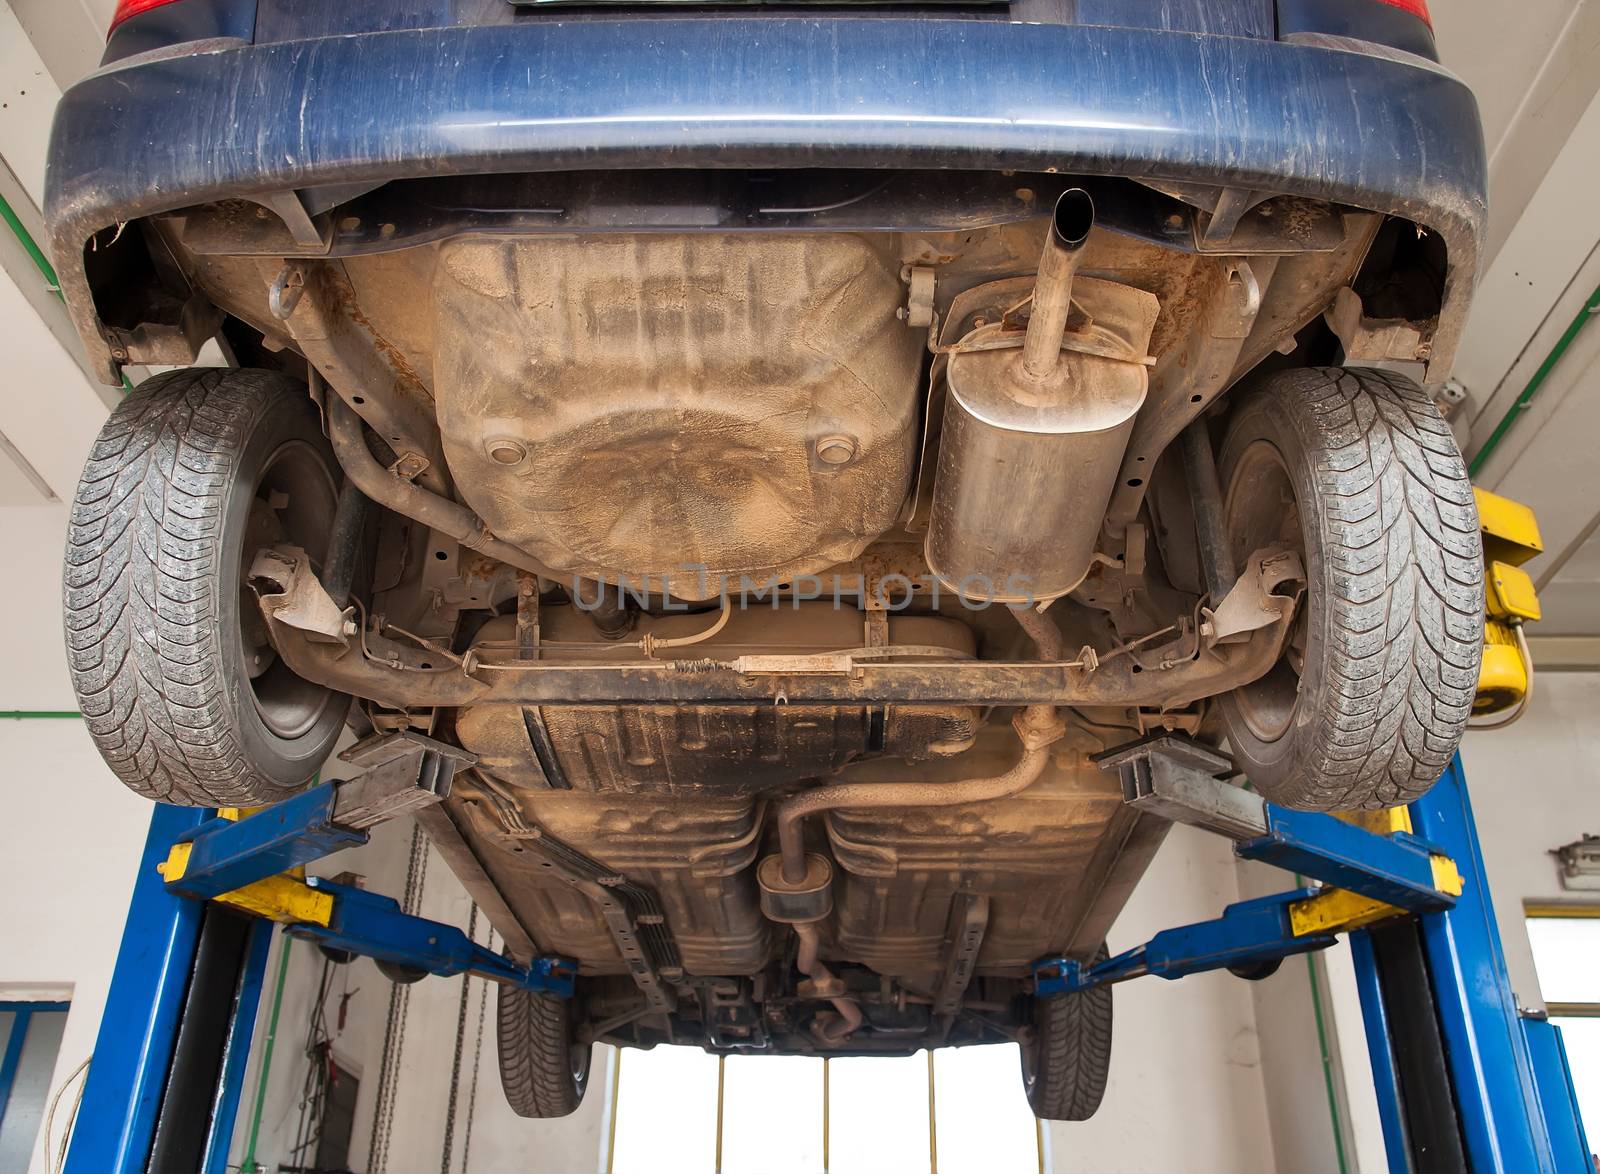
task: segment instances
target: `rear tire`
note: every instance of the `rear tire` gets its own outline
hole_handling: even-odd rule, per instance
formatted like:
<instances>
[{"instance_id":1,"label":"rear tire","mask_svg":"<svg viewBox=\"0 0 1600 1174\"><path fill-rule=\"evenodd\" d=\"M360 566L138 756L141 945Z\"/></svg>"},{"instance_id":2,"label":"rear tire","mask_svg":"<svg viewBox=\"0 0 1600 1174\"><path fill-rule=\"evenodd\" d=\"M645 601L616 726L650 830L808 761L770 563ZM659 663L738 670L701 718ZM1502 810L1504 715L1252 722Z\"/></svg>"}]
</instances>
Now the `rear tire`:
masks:
<instances>
[{"instance_id":1,"label":"rear tire","mask_svg":"<svg viewBox=\"0 0 1600 1174\"><path fill-rule=\"evenodd\" d=\"M275 372L191 368L162 374L142 383L116 407L93 446L73 501L64 571L65 627L71 677L87 727L108 765L133 791L163 803L199 806L248 806L274 803L304 788L326 760L343 726L350 699L295 677L273 654L242 566L258 546L296 541L320 566L339 490L338 469L304 387Z\"/></svg>"},{"instance_id":2,"label":"rear tire","mask_svg":"<svg viewBox=\"0 0 1600 1174\"><path fill-rule=\"evenodd\" d=\"M1104 984L1085 991L1033 1000L1033 1034L1020 1046L1024 1092L1035 1115L1043 1120L1084 1121L1092 1117L1102 1102L1109 1072L1113 1018L1112 985ZM1104 944L1093 961L1100 962L1109 956Z\"/></svg>"},{"instance_id":3,"label":"rear tire","mask_svg":"<svg viewBox=\"0 0 1600 1174\"><path fill-rule=\"evenodd\" d=\"M1302 810L1348 810L1409 804L1436 783L1460 743L1473 703L1482 651L1484 595L1481 542L1470 480L1453 436L1420 386L1395 372L1361 369L1303 369L1275 373L1242 395L1230 418L1218 465L1235 564L1241 568L1252 550L1281 541L1301 550L1309 586L1285 659L1268 675L1221 698L1219 706L1235 762L1270 801Z\"/></svg>"},{"instance_id":4,"label":"rear tire","mask_svg":"<svg viewBox=\"0 0 1600 1174\"><path fill-rule=\"evenodd\" d=\"M511 1109L524 1118L551 1118L568 1116L578 1108L586 1092L593 1045L576 1041L577 1022L572 1001L503 984L498 989L497 1016L498 1057L503 1090Z\"/></svg>"}]
</instances>

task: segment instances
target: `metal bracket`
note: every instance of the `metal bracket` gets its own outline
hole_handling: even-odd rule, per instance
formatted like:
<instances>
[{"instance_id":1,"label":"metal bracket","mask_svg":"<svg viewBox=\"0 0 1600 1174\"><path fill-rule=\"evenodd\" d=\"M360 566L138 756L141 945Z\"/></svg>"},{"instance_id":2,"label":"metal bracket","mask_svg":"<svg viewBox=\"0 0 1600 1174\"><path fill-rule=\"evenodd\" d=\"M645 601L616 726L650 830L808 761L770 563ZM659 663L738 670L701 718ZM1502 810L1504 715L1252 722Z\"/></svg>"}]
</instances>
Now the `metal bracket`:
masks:
<instances>
[{"instance_id":1,"label":"metal bracket","mask_svg":"<svg viewBox=\"0 0 1600 1174\"><path fill-rule=\"evenodd\" d=\"M1130 807L1170 820L1200 827L1239 841L1267 834L1266 802L1252 792L1221 782L1216 776L1233 769L1230 759L1189 739L1163 734L1118 749L1097 758L1102 770L1116 769L1121 780L1124 800Z\"/></svg>"},{"instance_id":2,"label":"metal bracket","mask_svg":"<svg viewBox=\"0 0 1600 1174\"><path fill-rule=\"evenodd\" d=\"M255 553L247 577L265 614L269 617L306 633L319 641L348 647L348 637L356 632L352 609L341 608L314 573L308 553L301 547L285 544L277 547L263 548Z\"/></svg>"},{"instance_id":3,"label":"metal bracket","mask_svg":"<svg viewBox=\"0 0 1600 1174\"><path fill-rule=\"evenodd\" d=\"M949 960L934 997L933 1012L939 1015L953 1015L958 1012L965 992L975 974L978 954L986 934L990 913L990 898L986 895L961 892L953 903L946 940L949 951Z\"/></svg>"},{"instance_id":4,"label":"metal bracket","mask_svg":"<svg viewBox=\"0 0 1600 1174\"><path fill-rule=\"evenodd\" d=\"M1211 613L1211 640L1218 643L1247 638L1249 633L1271 625L1282 619L1286 610L1294 607L1299 591L1292 595L1279 594L1276 589L1286 583L1293 582L1305 585L1306 574L1299 555L1294 551L1278 547L1255 550L1248 558L1245 570Z\"/></svg>"},{"instance_id":5,"label":"metal bracket","mask_svg":"<svg viewBox=\"0 0 1600 1174\"><path fill-rule=\"evenodd\" d=\"M334 817L345 826L365 828L448 798L455 774L477 762L477 755L410 731L370 736L339 754L341 760L363 769L362 775L340 784Z\"/></svg>"},{"instance_id":6,"label":"metal bracket","mask_svg":"<svg viewBox=\"0 0 1600 1174\"><path fill-rule=\"evenodd\" d=\"M401 454L395 462L387 468L390 474L405 482L414 482L426 472L431 466L429 459L420 453L408 450Z\"/></svg>"}]
</instances>

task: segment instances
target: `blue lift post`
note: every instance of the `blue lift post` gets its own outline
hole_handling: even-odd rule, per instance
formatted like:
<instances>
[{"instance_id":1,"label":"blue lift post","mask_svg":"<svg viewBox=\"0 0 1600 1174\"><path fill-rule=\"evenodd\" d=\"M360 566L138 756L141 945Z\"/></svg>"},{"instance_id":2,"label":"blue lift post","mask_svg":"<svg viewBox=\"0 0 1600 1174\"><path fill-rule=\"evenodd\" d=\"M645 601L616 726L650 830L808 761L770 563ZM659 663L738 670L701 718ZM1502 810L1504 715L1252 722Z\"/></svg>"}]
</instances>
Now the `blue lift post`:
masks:
<instances>
[{"instance_id":1,"label":"blue lift post","mask_svg":"<svg viewBox=\"0 0 1600 1174\"><path fill-rule=\"evenodd\" d=\"M1444 1168L1417 1152L1449 1145L1452 1125L1464 1160L1453 1168L1500 1174L1594 1172L1589 1146L1577 1108L1559 1029L1543 1018L1519 1011L1510 983L1459 756L1438 784L1409 809L1417 834L1459 862L1465 883L1454 905L1403 923L1368 928L1351 934L1374 1078L1384 1123L1390 1170L1396 1174ZM1427 978L1425 988L1394 989L1391 976L1420 964ZM1416 1075L1431 1068L1447 1077L1444 1081ZM1411 1055L1397 1055L1397 1044Z\"/></svg>"},{"instance_id":2,"label":"blue lift post","mask_svg":"<svg viewBox=\"0 0 1600 1174\"><path fill-rule=\"evenodd\" d=\"M1066 958L1041 959L1033 972L1037 997L1065 997L1093 986L1150 975L1171 979L1218 967L1259 974L1283 957L1323 948L1350 932L1391 1172L1593 1174L1557 1028L1519 1013L1511 992L1458 759L1435 790L1380 832L1332 817L1283 810L1220 780L1228 760L1184 739L1164 735L1105 756L1101 765L1118 770L1129 806L1230 837L1238 854L1293 870L1321 884L1231 906L1213 921L1163 931L1148 943L1091 966ZM443 798L459 752L407 733L388 737L363 761L370 771L351 784L328 784L245 819L190 809L156 809L66 1170L68 1174L223 1173L265 966L269 921L239 921L243 910L329 946L445 974L471 973L571 997L573 966L562 958L540 958L525 966L474 944L453 927L408 916L389 898L284 872L365 838L373 823Z\"/></svg>"}]
</instances>

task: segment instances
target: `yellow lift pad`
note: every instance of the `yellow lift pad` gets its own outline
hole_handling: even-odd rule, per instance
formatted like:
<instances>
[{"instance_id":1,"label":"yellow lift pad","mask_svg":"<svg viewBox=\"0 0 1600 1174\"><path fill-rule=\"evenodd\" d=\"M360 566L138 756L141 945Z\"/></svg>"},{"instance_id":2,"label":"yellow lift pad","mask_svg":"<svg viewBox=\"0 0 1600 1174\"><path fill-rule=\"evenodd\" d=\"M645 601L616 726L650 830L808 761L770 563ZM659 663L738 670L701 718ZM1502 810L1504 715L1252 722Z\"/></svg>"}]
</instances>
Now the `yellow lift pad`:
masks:
<instances>
[{"instance_id":1,"label":"yellow lift pad","mask_svg":"<svg viewBox=\"0 0 1600 1174\"><path fill-rule=\"evenodd\" d=\"M270 877L216 897L215 901L282 924L314 924L324 926L330 925L334 904L333 895L309 887L302 878L304 869L295 869L295 873ZM166 861L156 867L167 883L181 879L186 871L192 848L191 844L184 842L173 845Z\"/></svg>"},{"instance_id":2,"label":"yellow lift pad","mask_svg":"<svg viewBox=\"0 0 1600 1174\"><path fill-rule=\"evenodd\" d=\"M1295 936L1343 932L1361 928L1392 917L1405 915L1405 910L1381 901L1345 890L1330 889L1289 905L1290 928ZM1399 807L1385 810L1335 813L1338 818L1376 834L1391 835L1397 832L1411 832L1413 828L1408 808ZM1431 859L1434 886L1442 892L1458 897L1463 890L1463 879L1454 861L1447 856L1432 854Z\"/></svg>"}]
</instances>

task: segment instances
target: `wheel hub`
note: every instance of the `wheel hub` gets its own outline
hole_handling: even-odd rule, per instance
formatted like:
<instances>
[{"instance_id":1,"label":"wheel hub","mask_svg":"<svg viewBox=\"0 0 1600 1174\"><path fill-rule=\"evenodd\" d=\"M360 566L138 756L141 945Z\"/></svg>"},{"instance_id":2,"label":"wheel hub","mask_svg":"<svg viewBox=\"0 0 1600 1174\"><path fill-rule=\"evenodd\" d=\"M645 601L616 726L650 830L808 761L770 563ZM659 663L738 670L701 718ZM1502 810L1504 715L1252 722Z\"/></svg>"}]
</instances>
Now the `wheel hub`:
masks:
<instances>
[{"instance_id":1,"label":"wheel hub","mask_svg":"<svg viewBox=\"0 0 1600 1174\"><path fill-rule=\"evenodd\" d=\"M239 636L242 663L249 680L254 709L267 729L280 738L294 739L316 726L334 697L329 690L298 677L277 658L247 576L249 563L261 547L291 542L307 551L318 568L331 533L338 492L329 472L314 448L297 439L281 446L265 462L254 489L239 571Z\"/></svg>"},{"instance_id":2,"label":"wheel hub","mask_svg":"<svg viewBox=\"0 0 1600 1174\"><path fill-rule=\"evenodd\" d=\"M1252 551L1271 546L1287 547L1305 557L1301 511L1288 468L1277 448L1264 441L1256 441L1242 454L1228 488L1224 511L1236 565L1243 565ZM1307 641L1307 609L1302 607L1291 629L1285 656L1261 679L1234 692L1239 712L1252 734L1263 742L1275 742L1292 727L1298 708Z\"/></svg>"}]
</instances>

